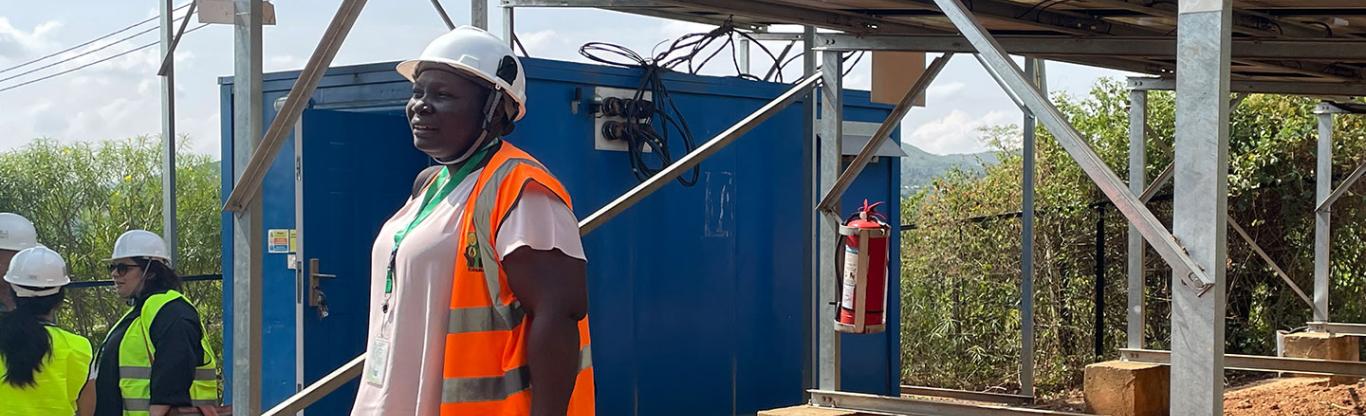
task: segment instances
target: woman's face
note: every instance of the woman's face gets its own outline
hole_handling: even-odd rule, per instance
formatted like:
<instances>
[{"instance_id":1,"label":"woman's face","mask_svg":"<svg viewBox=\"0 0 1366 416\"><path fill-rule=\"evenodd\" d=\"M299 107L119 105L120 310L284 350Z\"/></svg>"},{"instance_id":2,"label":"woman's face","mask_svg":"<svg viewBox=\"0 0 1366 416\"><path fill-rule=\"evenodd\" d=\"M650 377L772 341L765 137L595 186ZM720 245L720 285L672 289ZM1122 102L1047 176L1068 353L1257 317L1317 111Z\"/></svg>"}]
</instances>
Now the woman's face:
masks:
<instances>
[{"instance_id":1,"label":"woman's face","mask_svg":"<svg viewBox=\"0 0 1366 416\"><path fill-rule=\"evenodd\" d=\"M132 259L117 259L110 263L110 276L114 283L116 291L121 298L128 299L135 297L141 290L145 277L145 269Z\"/></svg>"},{"instance_id":2,"label":"woman's face","mask_svg":"<svg viewBox=\"0 0 1366 416\"><path fill-rule=\"evenodd\" d=\"M413 134L414 146L433 158L448 160L458 157L466 151L478 137L482 126L483 109L490 90L442 66L433 65L429 67L421 67L413 84L412 95L406 107L406 112Z\"/></svg>"}]
</instances>

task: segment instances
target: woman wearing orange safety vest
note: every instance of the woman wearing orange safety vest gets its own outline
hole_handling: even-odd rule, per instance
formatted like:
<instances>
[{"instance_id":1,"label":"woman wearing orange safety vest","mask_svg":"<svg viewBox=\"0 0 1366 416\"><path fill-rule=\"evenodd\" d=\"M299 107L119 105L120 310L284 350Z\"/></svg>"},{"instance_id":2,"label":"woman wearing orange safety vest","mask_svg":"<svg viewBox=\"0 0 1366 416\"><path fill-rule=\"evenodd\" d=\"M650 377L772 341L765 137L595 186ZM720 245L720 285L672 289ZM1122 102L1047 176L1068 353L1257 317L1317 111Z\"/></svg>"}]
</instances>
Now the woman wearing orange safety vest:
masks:
<instances>
[{"instance_id":1,"label":"woman wearing orange safety vest","mask_svg":"<svg viewBox=\"0 0 1366 416\"><path fill-rule=\"evenodd\" d=\"M481 29L465 26L444 34L427 46L420 58L400 63L397 71L413 83L413 92L406 108L415 146L440 164L419 174L411 198L382 228L372 248L369 337L364 372L353 415L432 415L449 416L594 415L594 387L587 314L586 261L568 193L543 165L502 138L526 112L526 79L523 67L506 43Z\"/></svg>"}]
</instances>

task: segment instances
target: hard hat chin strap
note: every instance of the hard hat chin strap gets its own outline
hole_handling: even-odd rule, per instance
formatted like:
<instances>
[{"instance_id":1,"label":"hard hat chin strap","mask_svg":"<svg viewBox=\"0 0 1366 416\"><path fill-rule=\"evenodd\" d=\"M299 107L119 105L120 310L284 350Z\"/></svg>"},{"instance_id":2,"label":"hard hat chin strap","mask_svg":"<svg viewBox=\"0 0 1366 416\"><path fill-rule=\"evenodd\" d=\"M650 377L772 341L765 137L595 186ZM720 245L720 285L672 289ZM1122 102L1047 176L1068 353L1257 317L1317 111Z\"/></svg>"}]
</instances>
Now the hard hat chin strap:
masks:
<instances>
[{"instance_id":1,"label":"hard hat chin strap","mask_svg":"<svg viewBox=\"0 0 1366 416\"><path fill-rule=\"evenodd\" d=\"M479 136L474 141L459 157L451 160L442 160L438 158L433 158L437 163L448 166L452 165L456 165L464 162L479 149L483 148L490 139L490 126L493 120L495 110L501 105L504 94L500 88L495 87L490 93L484 107Z\"/></svg>"}]
</instances>

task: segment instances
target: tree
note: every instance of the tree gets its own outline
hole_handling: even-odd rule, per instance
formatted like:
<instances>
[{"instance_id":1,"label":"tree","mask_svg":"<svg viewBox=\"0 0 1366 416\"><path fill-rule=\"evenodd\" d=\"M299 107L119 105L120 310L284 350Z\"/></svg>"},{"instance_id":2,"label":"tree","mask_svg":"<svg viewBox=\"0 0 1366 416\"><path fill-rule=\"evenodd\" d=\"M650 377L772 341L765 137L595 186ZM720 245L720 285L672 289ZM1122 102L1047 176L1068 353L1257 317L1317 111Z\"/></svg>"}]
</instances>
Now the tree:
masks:
<instances>
[{"instance_id":1,"label":"tree","mask_svg":"<svg viewBox=\"0 0 1366 416\"><path fill-rule=\"evenodd\" d=\"M1020 230L1019 215L1001 215L1019 210L1021 173L1017 126L999 126L982 131L985 139L996 146L1002 162L988 167L983 177L954 171L938 179L933 186L906 197L902 217L917 227L902 233L903 377L909 383L965 388L1018 389ZM1038 128L1035 306L1038 386L1048 392L1079 385L1084 364L1114 357L1125 338L1127 223L1046 130ZM1310 98L1252 94L1233 112L1230 142L1230 217L1243 226L1304 290L1311 290L1316 123ZM1232 230L1229 234L1227 352L1275 355L1274 331L1303 327L1312 312ZM1086 97L1055 96L1053 101L1118 176L1127 178L1128 120L1127 89L1115 80L1101 80ZM1334 205L1332 318L1336 321L1361 322L1366 316L1366 260L1362 255L1366 221L1362 197L1346 197ZM1170 339L1170 269L1149 249L1146 280L1146 347L1166 349ZM1147 178L1153 178L1171 162L1174 139L1174 96L1168 92L1150 94ZM1339 178L1355 167L1366 146L1366 124L1361 117L1347 116L1336 123L1333 166ZM1093 356L1097 225L1104 218L1104 357ZM1160 194L1148 207L1170 227L1171 201Z\"/></svg>"},{"instance_id":2,"label":"tree","mask_svg":"<svg viewBox=\"0 0 1366 416\"><path fill-rule=\"evenodd\" d=\"M129 229L144 229L162 234L161 158L158 137L143 136L117 141L63 144L51 139L38 139L19 149L0 154L0 212L16 212L34 221L41 242L63 255L75 281L109 280L105 263L118 236ZM220 183L217 163L202 154L182 153L177 155L177 217L179 255L175 269L182 275L221 274L220 220L218 204ZM59 314L58 323L98 343L128 308L109 288L69 289L67 305ZM212 345L221 354L222 327L221 286L219 282L186 282L185 292L198 308ZM182 138L180 149L187 149L188 139Z\"/></svg>"}]
</instances>

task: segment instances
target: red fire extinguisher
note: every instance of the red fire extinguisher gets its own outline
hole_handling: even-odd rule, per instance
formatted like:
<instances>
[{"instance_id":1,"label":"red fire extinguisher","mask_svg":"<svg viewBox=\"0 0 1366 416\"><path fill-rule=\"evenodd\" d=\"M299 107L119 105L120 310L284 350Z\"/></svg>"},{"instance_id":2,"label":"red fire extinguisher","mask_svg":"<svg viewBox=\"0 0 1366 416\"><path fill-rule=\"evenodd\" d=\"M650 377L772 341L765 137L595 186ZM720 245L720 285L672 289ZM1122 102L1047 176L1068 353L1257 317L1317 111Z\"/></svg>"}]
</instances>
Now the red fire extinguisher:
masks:
<instances>
[{"instance_id":1,"label":"red fire extinguisher","mask_svg":"<svg viewBox=\"0 0 1366 416\"><path fill-rule=\"evenodd\" d=\"M861 334L881 333L885 328L885 311L888 274L889 241L890 227L875 210L881 203L870 204L865 200L863 206L840 227L839 231L844 237L843 265L841 275L842 280L839 312L835 327L838 332Z\"/></svg>"}]
</instances>

